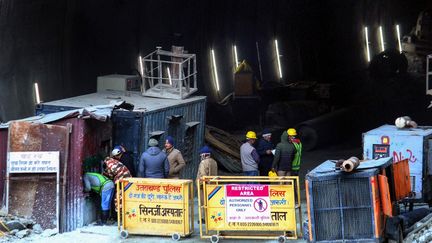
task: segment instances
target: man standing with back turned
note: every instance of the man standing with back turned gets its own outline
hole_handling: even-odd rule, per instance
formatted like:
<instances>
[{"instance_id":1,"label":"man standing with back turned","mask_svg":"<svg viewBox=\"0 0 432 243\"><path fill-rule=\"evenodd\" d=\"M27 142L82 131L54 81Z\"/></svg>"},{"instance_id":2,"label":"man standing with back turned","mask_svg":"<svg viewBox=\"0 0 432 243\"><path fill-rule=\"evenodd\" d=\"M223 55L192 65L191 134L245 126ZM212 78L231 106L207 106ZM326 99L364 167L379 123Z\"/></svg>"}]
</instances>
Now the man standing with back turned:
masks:
<instances>
[{"instance_id":1,"label":"man standing with back turned","mask_svg":"<svg viewBox=\"0 0 432 243\"><path fill-rule=\"evenodd\" d=\"M252 131L248 131L246 135L246 137L247 141L240 147L240 153L243 172L245 176L258 176L259 174L258 169L258 165L260 161L259 155L258 154L255 148L252 146L255 142L257 138L256 133Z\"/></svg>"}]
</instances>

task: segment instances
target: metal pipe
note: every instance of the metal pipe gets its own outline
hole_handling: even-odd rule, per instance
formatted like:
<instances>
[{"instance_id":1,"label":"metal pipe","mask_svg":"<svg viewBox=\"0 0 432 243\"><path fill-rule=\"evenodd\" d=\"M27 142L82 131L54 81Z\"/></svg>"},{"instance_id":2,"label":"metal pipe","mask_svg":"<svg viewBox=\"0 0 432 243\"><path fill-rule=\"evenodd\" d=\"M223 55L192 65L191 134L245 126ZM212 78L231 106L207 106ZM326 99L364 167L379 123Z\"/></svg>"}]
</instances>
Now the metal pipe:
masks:
<instances>
[{"instance_id":1,"label":"metal pipe","mask_svg":"<svg viewBox=\"0 0 432 243\"><path fill-rule=\"evenodd\" d=\"M347 160L346 160L342 163L341 170L345 171L346 172L351 172L356 169L359 165L360 164L360 160L356 157L352 157Z\"/></svg>"}]
</instances>

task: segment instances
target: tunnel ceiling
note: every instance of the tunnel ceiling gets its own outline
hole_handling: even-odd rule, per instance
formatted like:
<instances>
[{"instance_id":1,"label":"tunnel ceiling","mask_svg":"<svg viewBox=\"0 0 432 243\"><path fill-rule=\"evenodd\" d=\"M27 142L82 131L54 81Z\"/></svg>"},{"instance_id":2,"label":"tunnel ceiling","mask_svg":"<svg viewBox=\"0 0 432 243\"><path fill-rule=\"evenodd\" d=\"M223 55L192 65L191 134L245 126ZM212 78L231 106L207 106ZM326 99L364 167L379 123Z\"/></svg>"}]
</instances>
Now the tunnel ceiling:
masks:
<instances>
[{"instance_id":1,"label":"tunnel ceiling","mask_svg":"<svg viewBox=\"0 0 432 243\"><path fill-rule=\"evenodd\" d=\"M301 80L314 80L320 82L344 82L344 75L366 68L362 47L362 29L364 25L375 27L381 24L391 29L395 23L400 23L403 33L407 34L415 24L418 13L429 5L428 1L352 0L345 1L335 0L315 1L311 0L275 1L235 1L225 0L187 1L165 1L153 0L139 1L111 0L79 1L37 0L29 1L6 0L0 2L0 119L4 121L32 115L34 110L33 83L38 81L43 102L96 91L96 76L114 73L129 74L135 73L137 56L147 54L159 46L169 50L172 45L183 45L190 53L197 53L200 92L209 96L210 101L216 99L209 69L209 51L212 47L217 54L221 76L221 95L229 94L232 88L232 68L231 47L234 42L239 50L239 59L246 59L257 70L256 42L259 44L264 81L277 81L272 51L274 38L278 38L284 76L283 83Z\"/></svg>"}]
</instances>

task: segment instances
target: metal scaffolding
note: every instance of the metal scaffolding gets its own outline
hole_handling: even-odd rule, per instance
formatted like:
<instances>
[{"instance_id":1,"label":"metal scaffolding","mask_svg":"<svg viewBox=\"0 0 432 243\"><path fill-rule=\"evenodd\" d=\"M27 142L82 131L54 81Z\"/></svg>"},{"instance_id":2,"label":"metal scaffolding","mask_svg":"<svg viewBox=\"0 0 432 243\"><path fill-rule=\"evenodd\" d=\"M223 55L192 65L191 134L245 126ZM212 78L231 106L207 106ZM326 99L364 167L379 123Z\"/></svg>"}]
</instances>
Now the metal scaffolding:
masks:
<instances>
[{"instance_id":1,"label":"metal scaffolding","mask_svg":"<svg viewBox=\"0 0 432 243\"><path fill-rule=\"evenodd\" d=\"M186 98L198 90L197 87L197 82L196 55L184 53L183 47L173 47L173 52L163 50L157 46L157 50L149 54L142 59L142 65L141 69L143 73L141 73L143 80L143 85L142 94L145 96L174 99L182 99Z\"/></svg>"}]
</instances>

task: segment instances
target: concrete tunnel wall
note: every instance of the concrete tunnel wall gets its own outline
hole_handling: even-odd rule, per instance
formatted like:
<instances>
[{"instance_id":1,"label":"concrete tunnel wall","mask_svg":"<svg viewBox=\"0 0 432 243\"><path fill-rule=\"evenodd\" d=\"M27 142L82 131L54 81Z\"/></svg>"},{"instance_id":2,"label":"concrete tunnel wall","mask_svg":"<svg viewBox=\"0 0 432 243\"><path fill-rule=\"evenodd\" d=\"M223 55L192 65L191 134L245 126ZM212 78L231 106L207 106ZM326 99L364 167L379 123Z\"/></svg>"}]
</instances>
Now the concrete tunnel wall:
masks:
<instances>
[{"instance_id":1,"label":"concrete tunnel wall","mask_svg":"<svg viewBox=\"0 0 432 243\"><path fill-rule=\"evenodd\" d=\"M0 3L0 122L30 116L34 113L33 82L38 81L42 100L49 101L96 91L96 76L114 73L131 74L136 67L137 55L150 53L158 45L168 50L172 44L184 45L189 52L197 54L200 93L208 95L210 101L217 100L209 64L209 51L212 46L216 50L221 84L220 98L232 91L231 45L235 41L239 52L239 59L247 59L258 73L255 41L259 41L264 81L277 80L273 50L273 38L278 37L285 82L310 79L320 81L349 82L340 76L346 73L365 68L362 33L363 24L376 26L380 23L391 27L395 22L400 21L402 32L406 34L414 26L418 13L429 5L428 1L404 1L376 0L322 1L304 0L240 1L220 0L198 1L186 0L182 1L134 0L130 1L116 0L105 1L41 0L5 0ZM180 33L182 37L176 37L175 33Z\"/></svg>"}]
</instances>

